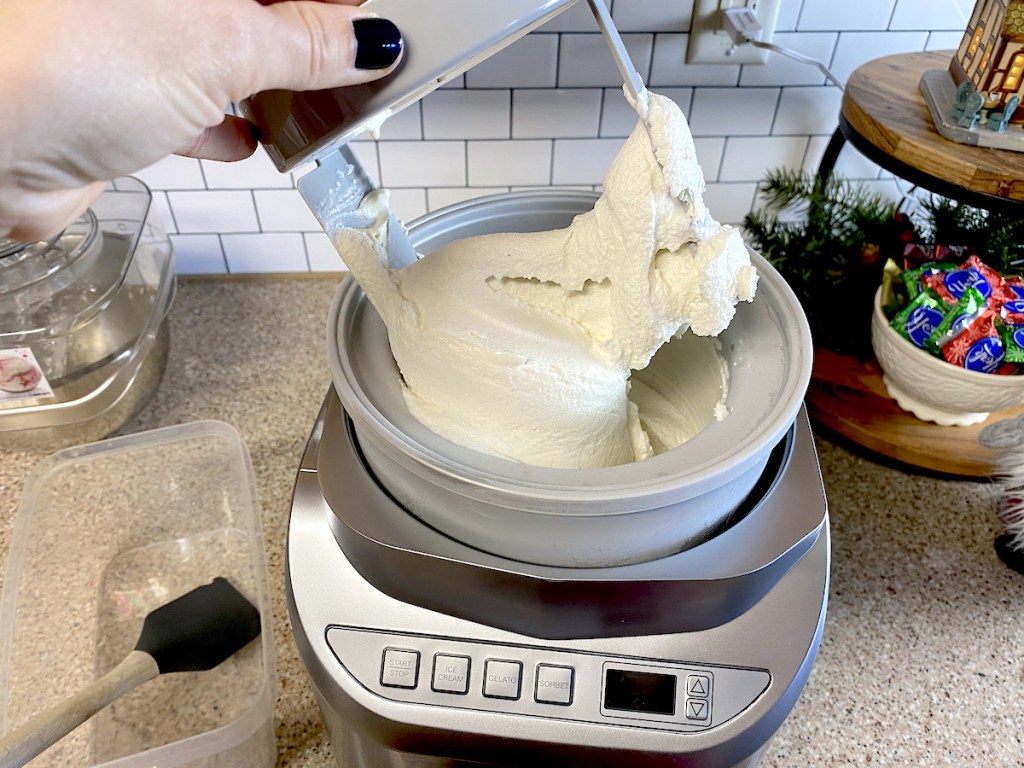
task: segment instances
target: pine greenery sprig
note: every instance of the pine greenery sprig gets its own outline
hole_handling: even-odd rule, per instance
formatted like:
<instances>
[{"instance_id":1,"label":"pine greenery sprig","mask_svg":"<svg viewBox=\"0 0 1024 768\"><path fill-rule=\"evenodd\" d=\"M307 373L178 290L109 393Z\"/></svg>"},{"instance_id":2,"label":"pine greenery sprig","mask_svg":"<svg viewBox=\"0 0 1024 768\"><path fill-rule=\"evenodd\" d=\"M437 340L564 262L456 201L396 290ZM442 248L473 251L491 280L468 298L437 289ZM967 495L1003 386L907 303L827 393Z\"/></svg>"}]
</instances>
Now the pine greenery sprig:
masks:
<instances>
[{"instance_id":1,"label":"pine greenery sprig","mask_svg":"<svg viewBox=\"0 0 1024 768\"><path fill-rule=\"evenodd\" d=\"M1024 218L1000 211L991 212L958 203L947 198L933 197L921 203L932 242L970 246L985 263L1003 274L1020 274L1024 268Z\"/></svg>"},{"instance_id":2,"label":"pine greenery sprig","mask_svg":"<svg viewBox=\"0 0 1024 768\"><path fill-rule=\"evenodd\" d=\"M903 212L906 201L895 203L867 190L862 184L833 175L823 184L816 175L784 168L769 171L759 186L763 207L745 216L744 227L749 243L782 273L798 296L811 323L816 343L842 353L870 357L870 318L874 293L882 278L882 268L887 258L900 262L906 242L970 247L987 264L1003 274L1024 273L1024 218L1001 212L990 212L936 196L916 201L913 215Z\"/></svg>"},{"instance_id":3,"label":"pine greenery sprig","mask_svg":"<svg viewBox=\"0 0 1024 768\"><path fill-rule=\"evenodd\" d=\"M764 202L762 209L745 216L744 227L751 245L779 270L797 294L809 318L816 341L842 353L866 356L870 354L870 340L867 333L874 291L881 279L882 254L900 249L912 225L908 217L900 213L899 206L853 182L833 175L824 185L817 176L789 169L777 169L769 172L758 188Z\"/></svg>"}]
</instances>

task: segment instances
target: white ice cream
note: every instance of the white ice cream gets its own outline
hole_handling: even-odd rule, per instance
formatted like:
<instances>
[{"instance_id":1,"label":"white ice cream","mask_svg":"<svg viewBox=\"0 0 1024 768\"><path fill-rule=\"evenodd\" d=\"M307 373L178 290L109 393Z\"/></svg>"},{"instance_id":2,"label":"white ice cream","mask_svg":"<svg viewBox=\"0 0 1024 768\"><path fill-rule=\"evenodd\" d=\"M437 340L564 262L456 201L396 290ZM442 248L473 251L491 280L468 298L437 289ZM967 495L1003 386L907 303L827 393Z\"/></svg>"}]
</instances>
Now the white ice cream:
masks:
<instances>
[{"instance_id":1,"label":"white ice cream","mask_svg":"<svg viewBox=\"0 0 1024 768\"><path fill-rule=\"evenodd\" d=\"M609 168L600 200L565 229L544 232L486 235L455 242L398 271L387 268L387 193L371 193L361 206L377 222L368 229L339 231L334 244L388 327L391 348L403 376L405 398L413 415L438 434L468 448L547 467L601 467L641 460L673 446L693 425L676 430L663 426L681 418L674 407L648 407L653 440L629 395L631 373L645 368L659 347L688 329L698 336L715 336L728 326L738 300L751 301L758 278L737 230L716 223L703 203L704 182L686 120L673 100L651 93L636 128ZM638 379L636 398L657 404L657 384ZM715 416L725 415L719 402Z\"/></svg>"}]
</instances>

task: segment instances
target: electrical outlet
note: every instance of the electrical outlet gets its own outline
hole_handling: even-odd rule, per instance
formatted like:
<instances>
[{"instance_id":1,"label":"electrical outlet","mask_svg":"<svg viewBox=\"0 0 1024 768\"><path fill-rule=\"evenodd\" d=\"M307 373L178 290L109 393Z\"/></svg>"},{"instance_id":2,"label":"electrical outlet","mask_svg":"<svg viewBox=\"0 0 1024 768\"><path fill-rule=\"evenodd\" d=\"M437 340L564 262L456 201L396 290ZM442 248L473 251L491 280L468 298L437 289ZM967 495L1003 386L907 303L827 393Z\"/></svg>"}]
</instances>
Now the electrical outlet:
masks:
<instances>
[{"instance_id":1,"label":"electrical outlet","mask_svg":"<svg viewBox=\"0 0 1024 768\"><path fill-rule=\"evenodd\" d=\"M751 45L736 46L722 28L722 11L733 8L748 8L755 14L762 28L759 40L766 42L771 40L778 15L780 0L695 0L686 59L687 64L762 64L767 61L768 51Z\"/></svg>"}]
</instances>

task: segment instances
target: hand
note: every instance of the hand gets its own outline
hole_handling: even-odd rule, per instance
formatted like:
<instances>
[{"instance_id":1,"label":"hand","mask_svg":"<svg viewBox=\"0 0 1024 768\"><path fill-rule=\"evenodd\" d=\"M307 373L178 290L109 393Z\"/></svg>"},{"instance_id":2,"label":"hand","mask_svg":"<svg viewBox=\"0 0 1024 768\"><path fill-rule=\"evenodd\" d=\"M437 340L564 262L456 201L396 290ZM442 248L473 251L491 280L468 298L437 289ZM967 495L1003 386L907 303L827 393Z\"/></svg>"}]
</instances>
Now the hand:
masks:
<instances>
[{"instance_id":1,"label":"hand","mask_svg":"<svg viewBox=\"0 0 1024 768\"><path fill-rule=\"evenodd\" d=\"M0 59L0 236L25 241L53 235L88 208L112 178L135 172L172 153L217 160L237 160L251 155L257 144L246 121L223 114L226 106L266 89L311 90L366 82L389 74L401 56L401 40L394 26L355 5L361 0L89 0L0 0L0 28L5 32Z\"/></svg>"}]
</instances>

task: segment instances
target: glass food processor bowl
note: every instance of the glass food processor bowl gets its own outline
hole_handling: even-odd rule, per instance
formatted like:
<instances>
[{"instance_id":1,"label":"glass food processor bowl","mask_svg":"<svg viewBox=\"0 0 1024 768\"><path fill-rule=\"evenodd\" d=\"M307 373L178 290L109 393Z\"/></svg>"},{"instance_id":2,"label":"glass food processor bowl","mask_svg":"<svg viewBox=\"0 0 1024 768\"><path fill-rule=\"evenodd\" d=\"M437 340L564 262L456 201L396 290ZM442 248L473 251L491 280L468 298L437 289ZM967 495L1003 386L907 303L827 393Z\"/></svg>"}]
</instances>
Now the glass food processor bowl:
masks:
<instances>
[{"instance_id":1,"label":"glass food processor bowl","mask_svg":"<svg viewBox=\"0 0 1024 768\"><path fill-rule=\"evenodd\" d=\"M165 321L175 292L173 251L151 205L152 195L143 182L126 176L114 181L89 210L53 239L26 244L0 238L0 446L12 450L49 450L103 438L138 412L152 396L166 368L169 334Z\"/></svg>"}]
</instances>

